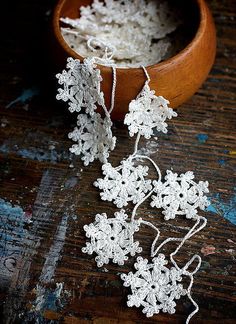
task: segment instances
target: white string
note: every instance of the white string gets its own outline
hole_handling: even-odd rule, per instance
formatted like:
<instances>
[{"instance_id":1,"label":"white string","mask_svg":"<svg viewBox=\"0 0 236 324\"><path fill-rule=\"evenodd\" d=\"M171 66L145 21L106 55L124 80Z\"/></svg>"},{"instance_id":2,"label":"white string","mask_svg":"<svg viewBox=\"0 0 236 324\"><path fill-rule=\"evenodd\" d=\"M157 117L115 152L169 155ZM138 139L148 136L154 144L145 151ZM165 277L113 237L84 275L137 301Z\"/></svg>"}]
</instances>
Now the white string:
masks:
<instances>
[{"instance_id":1,"label":"white string","mask_svg":"<svg viewBox=\"0 0 236 324\"><path fill-rule=\"evenodd\" d=\"M182 247L186 240L190 238L205 227L207 222L206 218L201 216L198 216L196 223L194 225L184 237L185 238L168 238L164 241L157 247L155 251L153 249L151 256L154 257L164 245L170 242L181 242L174 252L170 255L171 260L178 269L178 270L180 269L173 259L173 257L179 250ZM195 229L199 224L201 220L203 220L203 224L196 230Z\"/></svg>"},{"instance_id":2,"label":"white string","mask_svg":"<svg viewBox=\"0 0 236 324\"><path fill-rule=\"evenodd\" d=\"M138 150L138 146L140 139L141 135L139 131L138 133L135 141L134 150L133 156L134 155L136 154Z\"/></svg>"},{"instance_id":3,"label":"white string","mask_svg":"<svg viewBox=\"0 0 236 324\"><path fill-rule=\"evenodd\" d=\"M160 234L160 230L155 226L151 223L147 221L141 220L141 223L150 227L157 231L157 234L152 244L151 250L152 249L153 249L155 245L159 238Z\"/></svg>"},{"instance_id":4,"label":"white string","mask_svg":"<svg viewBox=\"0 0 236 324\"><path fill-rule=\"evenodd\" d=\"M199 307L198 305L194 300L191 295L191 291L193 283L193 275L200 269L201 263L202 260L200 256L196 254L190 259L182 269L180 268L179 267L173 257L174 257L181 248L186 241L186 240L190 238L205 227L207 223L207 219L205 217L199 216L198 217L196 222L194 225L185 236L182 240L182 238L169 238L167 239L158 246L158 247L154 252L154 242L156 242L159 237L159 232L158 234L154 241L152 245L151 254L153 258L157 253L165 244L169 242L180 241L180 243L175 250L175 251L170 254L170 259L172 263L178 271L180 271L184 274L190 278L190 283L187 289L187 295L189 299L192 303L194 305L195 309L188 317L185 324L189 323L191 318L199 311ZM188 270L189 266L197 259L198 261L197 265L193 271L189 272ZM198 228L198 226L202 220L204 222Z\"/></svg>"},{"instance_id":5,"label":"white string","mask_svg":"<svg viewBox=\"0 0 236 324\"><path fill-rule=\"evenodd\" d=\"M146 159L150 161L154 167L157 172L159 177L158 181L160 181L162 177L161 172L159 168L155 162L149 157L144 155L137 155L133 156L133 160L135 158L142 159Z\"/></svg>"},{"instance_id":6,"label":"white string","mask_svg":"<svg viewBox=\"0 0 236 324\"><path fill-rule=\"evenodd\" d=\"M104 111L107 118L110 119L110 115L106 107L104 101L101 105Z\"/></svg>"},{"instance_id":7,"label":"white string","mask_svg":"<svg viewBox=\"0 0 236 324\"><path fill-rule=\"evenodd\" d=\"M79 38L87 40L86 39L88 38L82 35L78 33L80 32L67 28L65 28L61 27L61 31L64 32L65 32L72 35L77 36Z\"/></svg>"},{"instance_id":8,"label":"white string","mask_svg":"<svg viewBox=\"0 0 236 324\"><path fill-rule=\"evenodd\" d=\"M190 280L190 282L189 286L187 290L187 294L189 299L195 307L195 309L188 317L186 321L186 324L188 324L191 318L199 311L199 307L197 303L194 300L191 295L191 291L193 283L193 274L194 274L200 269L201 263L201 257L198 255L194 255L191 260L187 263L183 269L183 273L188 276L189 276ZM191 231L186 235L184 239L173 253L171 253L170 258L173 264L179 268L176 263L173 257L180 249L183 245L187 239L194 235L205 227L207 223L207 219L204 217L199 216L198 221L203 220L203 224L196 230L194 231L190 234ZM198 264L195 269L192 273L186 270L189 266L197 257L198 261ZM194 224L197 225L197 224L198 223Z\"/></svg>"},{"instance_id":9,"label":"white string","mask_svg":"<svg viewBox=\"0 0 236 324\"><path fill-rule=\"evenodd\" d=\"M207 223L207 219L205 217L199 216L198 215L197 221L190 231L188 232L174 252L170 254L170 258L173 264L179 269L180 269L176 263L173 258L173 256L177 254L177 253L184 244L185 243L187 239L191 238L191 237L200 231L205 227ZM203 220L203 224L198 228L195 230L194 230L199 224L201 220Z\"/></svg>"},{"instance_id":10,"label":"white string","mask_svg":"<svg viewBox=\"0 0 236 324\"><path fill-rule=\"evenodd\" d=\"M112 110L113 112L115 100L115 95L117 82L116 73L116 69L115 65L112 66L113 76L112 90L111 97L111 106L109 112L107 109L104 102L102 103L102 107L105 113L106 117L110 120L111 120L111 115L110 117ZM108 163L108 160L105 156L104 161L104 163Z\"/></svg>"},{"instance_id":11,"label":"white string","mask_svg":"<svg viewBox=\"0 0 236 324\"><path fill-rule=\"evenodd\" d=\"M148 84L150 81L150 77L148 73L146 68L142 65L143 66L141 66L144 72L147 79L148 80L144 83Z\"/></svg>"},{"instance_id":12,"label":"white string","mask_svg":"<svg viewBox=\"0 0 236 324\"><path fill-rule=\"evenodd\" d=\"M149 160L152 163L156 170L159 178L158 177L158 181L161 181L161 172L159 168L154 161L150 158L146 156L138 155L133 155L132 154L131 159L137 158L141 158ZM140 200L140 202L136 204L133 210L131 218L131 221L133 221L137 210L140 205L147 199L150 197L153 192L154 192L155 188L153 188L144 198ZM156 242L156 239L155 240Z\"/></svg>"},{"instance_id":13,"label":"white string","mask_svg":"<svg viewBox=\"0 0 236 324\"><path fill-rule=\"evenodd\" d=\"M94 42L94 46L95 45L102 47L102 45L105 49L105 53L103 58L102 58L95 56L94 55L93 59L96 60L98 64L99 62L108 66L111 66L113 75L112 87L111 100L111 104L109 112L105 104L102 104L102 107L107 117L110 118L110 115L114 108L115 101L115 97L117 81L116 71L116 67L113 62L110 62L115 52L115 49L110 45L104 42L93 37L90 37L87 41L87 45L90 50L94 52L98 50L93 46L92 42ZM110 53L108 53L108 50L110 50Z\"/></svg>"},{"instance_id":14,"label":"white string","mask_svg":"<svg viewBox=\"0 0 236 324\"><path fill-rule=\"evenodd\" d=\"M114 108L115 99L115 95L117 82L116 72L116 68L115 65L112 66L113 76L112 90L111 99L111 106L109 112L110 115L113 110Z\"/></svg>"},{"instance_id":15,"label":"white string","mask_svg":"<svg viewBox=\"0 0 236 324\"><path fill-rule=\"evenodd\" d=\"M189 299L195 307L195 310L191 313L189 315L187 319L186 320L186 324L188 324L189 323L191 318L199 311L199 307L197 303L194 300L191 295L191 291L193 284L194 278L193 280L193 275L189 275L190 279L190 283L187 290L187 295Z\"/></svg>"},{"instance_id":16,"label":"white string","mask_svg":"<svg viewBox=\"0 0 236 324\"><path fill-rule=\"evenodd\" d=\"M133 155L135 155L136 154L138 150L138 145L140 140L141 134L140 136L140 132L138 132L138 135L137 135L134 147L134 151ZM141 66L145 74L147 80L146 80L145 84L148 84L150 81L150 77L145 67L143 66Z\"/></svg>"},{"instance_id":17,"label":"white string","mask_svg":"<svg viewBox=\"0 0 236 324\"><path fill-rule=\"evenodd\" d=\"M149 198L154 191L155 188L153 188L147 195L136 204L132 212L131 221L135 221L134 220L136 213L136 212L138 208L145 200Z\"/></svg>"},{"instance_id":18,"label":"white string","mask_svg":"<svg viewBox=\"0 0 236 324\"><path fill-rule=\"evenodd\" d=\"M151 249L153 249L155 245L159 238L160 234L160 232L158 228L150 222L142 220L141 219L141 223L150 227L154 229L157 233L157 234L152 244ZM133 210L131 218L131 222L133 222L136 214L136 212L139 206L147 199L148 199L153 192L154 191L154 187L138 204L137 203Z\"/></svg>"},{"instance_id":19,"label":"white string","mask_svg":"<svg viewBox=\"0 0 236 324\"><path fill-rule=\"evenodd\" d=\"M93 46L97 46L101 48L101 49L104 48L105 50L105 59L108 61L110 61L112 58L115 52L115 48L111 45L100 40L94 37L89 37L89 39L87 41L87 45L89 49L93 52L99 51ZM108 58L108 55L107 50L109 49L110 51L110 55ZM98 58L100 57L97 58L102 60L102 58ZM91 43L94 42L94 45Z\"/></svg>"},{"instance_id":20,"label":"white string","mask_svg":"<svg viewBox=\"0 0 236 324\"><path fill-rule=\"evenodd\" d=\"M97 49L93 47L92 41L96 45L101 46L105 47L105 53L103 58L102 58L95 56L94 55L92 59L99 64L99 62L108 66L111 66L113 75L112 87L111 100L111 104L109 112L104 101L101 105L105 113L106 116L110 121L111 119L110 115L114 108L115 102L115 97L117 81L116 71L116 67L113 62L110 62L114 54L115 50L111 45L109 49L109 45L104 43L104 42L93 37L90 37L87 41L87 45L92 52L97 51ZM108 58L108 48L110 51L110 55ZM107 159L105 159L105 163L107 163Z\"/></svg>"},{"instance_id":21,"label":"white string","mask_svg":"<svg viewBox=\"0 0 236 324\"><path fill-rule=\"evenodd\" d=\"M196 254L186 263L186 264L183 269L182 269L185 274L190 274L194 275L199 269L201 265L201 261L202 261L200 256ZM198 263L194 270L190 272L186 270L190 267L189 266L197 259L198 259Z\"/></svg>"},{"instance_id":22,"label":"white string","mask_svg":"<svg viewBox=\"0 0 236 324\"><path fill-rule=\"evenodd\" d=\"M91 37L87 40L87 45L90 50L94 52L95 51L97 51L91 44L92 41L94 41L94 39L95 38Z\"/></svg>"}]
</instances>

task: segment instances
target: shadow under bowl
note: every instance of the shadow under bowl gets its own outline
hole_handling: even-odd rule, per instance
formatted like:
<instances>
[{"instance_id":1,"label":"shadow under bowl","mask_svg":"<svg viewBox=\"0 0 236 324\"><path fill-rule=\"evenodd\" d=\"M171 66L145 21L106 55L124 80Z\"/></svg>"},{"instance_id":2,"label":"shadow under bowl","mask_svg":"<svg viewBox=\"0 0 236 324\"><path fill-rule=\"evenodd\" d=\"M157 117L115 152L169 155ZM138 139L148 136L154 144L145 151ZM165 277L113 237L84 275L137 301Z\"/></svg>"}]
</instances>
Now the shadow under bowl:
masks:
<instances>
[{"instance_id":1,"label":"shadow under bowl","mask_svg":"<svg viewBox=\"0 0 236 324\"><path fill-rule=\"evenodd\" d=\"M151 79L150 88L156 91L156 94L164 97L170 101L170 107L175 108L182 104L194 94L202 84L206 78L214 62L216 50L216 34L215 27L211 13L205 1L206 0L178 0L178 6L183 16L183 23L182 30L186 37L186 41L183 49L169 59L147 67L147 70ZM142 68L117 68L117 84L115 100L115 107L112 113L112 118L116 120L122 120L128 111L129 102L135 98L142 88L146 79ZM60 17L79 18L79 7L91 4L92 0L60 0L55 8L53 18L53 29L56 41L53 49L55 60L60 68L64 67L68 56L81 60L84 59L67 44L62 35L60 29L61 25L60 21ZM110 106L112 83L112 69L98 64L103 79L102 84L102 89L104 93L107 106ZM170 1L173 5L177 6L175 1Z\"/></svg>"}]
</instances>

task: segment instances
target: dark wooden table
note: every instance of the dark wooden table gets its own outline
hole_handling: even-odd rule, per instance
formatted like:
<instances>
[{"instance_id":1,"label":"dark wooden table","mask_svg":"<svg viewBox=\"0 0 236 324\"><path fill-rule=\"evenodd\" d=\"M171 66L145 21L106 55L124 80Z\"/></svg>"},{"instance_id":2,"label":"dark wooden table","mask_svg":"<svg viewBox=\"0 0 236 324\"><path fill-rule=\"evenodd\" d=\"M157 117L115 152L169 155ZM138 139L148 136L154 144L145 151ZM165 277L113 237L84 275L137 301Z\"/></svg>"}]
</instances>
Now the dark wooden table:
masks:
<instances>
[{"instance_id":1,"label":"dark wooden table","mask_svg":"<svg viewBox=\"0 0 236 324\"><path fill-rule=\"evenodd\" d=\"M93 258L82 253L81 248L85 242L83 225L92 221L96 212L107 212L110 216L115 210L111 203L102 202L99 198L99 193L92 183L100 174L99 162L85 168L79 159L69 154L70 141L67 136L75 121L66 111L65 106L55 102L55 85L48 53L47 37L50 29L50 16L55 0L23 0L7 3L7 10L2 11L2 45L0 55L1 76L0 157L1 166L0 205L0 302L1 323L183 323L192 308L187 298L180 301L175 316L162 314L146 320L139 309L126 307L127 289L123 287L117 273L132 270L133 258L123 268L112 264L102 269L97 268ZM216 62L207 80L191 100L178 108L179 117L170 123L168 135L159 135L158 144L152 140L141 142L144 149L159 165L163 171L172 167L177 172L194 170L197 180L209 180L212 204L207 214L208 226L185 245L179 258L180 262L198 252L203 258L202 266L196 277L193 294L201 309L191 323L236 323L235 303L236 299L236 184L235 180L236 160L236 85L235 81L236 73L236 21L234 0L213 0L209 2L213 12L218 32L218 45ZM137 213L145 219L153 221L161 230L163 239L169 236L183 236L190 223L182 218L169 222L163 222L162 216L144 204ZM116 164L132 150L133 142L127 135L126 129L116 124L115 134L118 138L117 150L111 154L112 163ZM148 256L154 232L145 227L137 236L144 248L144 255ZM169 252L176 246L170 243L165 249Z\"/></svg>"}]
</instances>

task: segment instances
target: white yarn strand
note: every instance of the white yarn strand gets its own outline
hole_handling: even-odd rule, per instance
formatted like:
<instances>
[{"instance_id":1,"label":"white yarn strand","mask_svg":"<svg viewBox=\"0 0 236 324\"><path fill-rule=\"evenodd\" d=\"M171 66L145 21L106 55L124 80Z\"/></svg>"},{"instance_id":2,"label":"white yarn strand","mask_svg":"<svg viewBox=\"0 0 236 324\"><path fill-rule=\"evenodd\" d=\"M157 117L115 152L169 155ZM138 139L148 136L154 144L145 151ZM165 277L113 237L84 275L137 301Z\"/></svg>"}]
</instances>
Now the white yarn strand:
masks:
<instances>
[{"instance_id":1,"label":"white yarn strand","mask_svg":"<svg viewBox=\"0 0 236 324\"><path fill-rule=\"evenodd\" d=\"M134 158L139 159L145 159L151 162L157 172L159 179L158 177L158 181L160 181L162 177L161 172L159 168L155 162L149 157L144 155L135 155Z\"/></svg>"},{"instance_id":2,"label":"white yarn strand","mask_svg":"<svg viewBox=\"0 0 236 324\"><path fill-rule=\"evenodd\" d=\"M146 66L141 65L143 66L141 66L144 72L147 79L145 83L148 84L149 84L150 80L150 77L148 73L146 68L144 67Z\"/></svg>"},{"instance_id":3,"label":"white yarn strand","mask_svg":"<svg viewBox=\"0 0 236 324\"><path fill-rule=\"evenodd\" d=\"M201 263L201 257L198 255L194 255L186 264L182 269L179 267L173 257L175 255L176 255L181 248L187 240L200 231L205 227L207 223L207 219L205 217L199 216L196 222L193 226L188 232L185 236L184 238L168 238L163 242L160 244L156 250L154 250L155 244L159 238L159 232L157 235L154 241L153 242L151 250L151 256L154 257L164 245L170 242L181 242L178 246L175 250L175 251L170 254L170 259L172 263L179 272L180 270L184 274L190 278L190 283L187 289L187 295L189 299L192 303L194 305L195 309L188 317L185 324L189 323L191 318L199 311L199 307L198 305L194 300L191 295L191 291L193 284L194 278L193 280L193 275L200 269ZM198 260L198 264L192 272L187 271L188 267L197 259ZM198 228L198 224L199 225L202 220L204 222Z\"/></svg>"},{"instance_id":4,"label":"white yarn strand","mask_svg":"<svg viewBox=\"0 0 236 324\"><path fill-rule=\"evenodd\" d=\"M140 131L137 135L135 142L133 156L135 156L138 150L138 146L141 136Z\"/></svg>"},{"instance_id":5,"label":"white yarn strand","mask_svg":"<svg viewBox=\"0 0 236 324\"><path fill-rule=\"evenodd\" d=\"M154 191L154 189L153 189L147 194L149 195L146 195L143 199L142 198L140 202L136 204L132 212L131 221L134 221L135 216L138 208L143 202L149 198Z\"/></svg>"},{"instance_id":6,"label":"white yarn strand","mask_svg":"<svg viewBox=\"0 0 236 324\"><path fill-rule=\"evenodd\" d=\"M110 115L112 111L113 111L115 102L115 97L116 89L117 81L116 70L116 66L114 65L112 66L113 76L112 88L111 99L111 106L109 112Z\"/></svg>"}]
</instances>

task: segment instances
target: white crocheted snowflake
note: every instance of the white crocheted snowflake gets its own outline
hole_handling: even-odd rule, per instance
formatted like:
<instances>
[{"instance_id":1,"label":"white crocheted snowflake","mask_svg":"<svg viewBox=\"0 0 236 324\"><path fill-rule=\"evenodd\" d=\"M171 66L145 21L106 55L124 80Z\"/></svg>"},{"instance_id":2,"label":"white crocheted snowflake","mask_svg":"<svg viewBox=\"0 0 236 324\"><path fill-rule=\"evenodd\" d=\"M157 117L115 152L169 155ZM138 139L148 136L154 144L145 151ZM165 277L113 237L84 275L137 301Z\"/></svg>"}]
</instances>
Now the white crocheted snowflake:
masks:
<instances>
[{"instance_id":1,"label":"white crocheted snowflake","mask_svg":"<svg viewBox=\"0 0 236 324\"><path fill-rule=\"evenodd\" d=\"M134 233L138 231L139 229L141 219L131 222L127 222L126 220L128 216L126 215L124 210L120 210L114 214L115 218L107 218L107 215L105 213L96 215L95 222L84 226L84 229L88 238L90 238L90 242L87 242L85 247L82 248L82 252L90 255L96 253L97 255L95 259L99 268L104 264L108 264L110 260L114 263L121 265L123 265L124 261L128 260L128 253L132 256L142 251L142 247L139 247L139 242L134 242Z\"/></svg>"},{"instance_id":2,"label":"white crocheted snowflake","mask_svg":"<svg viewBox=\"0 0 236 324\"><path fill-rule=\"evenodd\" d=\"M145 193L152 189L151 180L146 180L145 178L148 174L148 167L139 165L135 166L131 159L126 160L122 161L120 166L116 168L112 167L111 163L107 163L102 166L103 173L106 177L97 179L94 183L94 185L103 191L100 194L102 200L109 201L113 201L118 208L122 208L123 206L127 206L128 202L132 201L135 204L139 202L145 195Z\"/></svg>"},{"instance_id":3,"label":"white crocheted snowflake","mask_svg":"<svg viewBox=\"0 0 236 324\"><path fill-rule=\"evenodd\" d=\"M100 105L104 103L104 95L100 88L100 84L102 80L99 69L96 69L96 66L91 59L85 59L82 64L78 59L68 58L67 69L56 75L58 79L58 83L64 87L58 89L58 93L56 97L58 100L62 100L65 102L69 101L69 112L80 112L83 107L88 114L93 115L96 108L96 104Z\"/></svg>"},{"instance_id":4,"label":"white crocheted snowflake","mask_svg":"<svg viewBox=\"0 0 236 324\"><path fill-rule=\"evenodd\" d=\"M141 92L136 99L132 100L129 106L129 113L126 114L124 122L128 126L130 137L134 136L134 134L139 133L147 139L148 139L154 134L153 130L159 131L165 133L167 132L167 126L166 119L170 119L177 116L177 113L173 111L173 109L168 107L169 101L161 96L156 96L155 91L151 91L149 86L146 83Z\"/></svg>"},{"instance_id":5,"label":"white crocheted snowflake","mask_svg":"<svg viewBox=\"0 0 236 324\"><path fill-rule=\"evenodd\" d=\"M106 118L102 119L99 113L95 113L91 118L84 114L78 115L77 125L73 132L69 133L68 137L77 143L73 145L70 149L71 152L77 155L82 155L81 159L84 161L85 166L92 162L96 159L99 159L104 164L109 156L109 151L115 148L116 141L116 137L113 137L111 129L112 123L110 119Z\"/></svg>"},{"instance_id":6,"label":"white crocheted snowflake","mask_svg":"<svg viewBox=\"0 0 236 324\"><path fill-rule=\"evenodd\" d=\"M201 181L197 183L193 181L194 177L194 173L190 171L180 175L169 170L168 170L165 178L165 182L163 183L160 181L154 181L154 190L157 194L152 196L151 206L164 209L162 213L165 215L165 220L174 219L176 215L186 215L186 218L197 218L197 208L204 210L208 205L209 207L209 202L207 198L204 194L209 192L208 187L208 182Z\"/></svg>"},{"instance_id":7,"label":"white crocheted snowflake","mask_svg":"<svg viewBox=\"0 0 236 324\"><path fill-rule=\"evenodd\" d=\"M188 292L183 287L183 285L179 283L182 279L181 271L177 270L173 267L170 269L165 266L168 264L163 254L160 254L151 261L153 262L149 264L147 259L140 257L137 258L137 262L134 266L137 271L134 273L129 271L128 275L124 274L121 275L121 279L124 280L124 287L131 287L131 295L128 295L127 305L130 307L138 307L142 306L144 307L142 311L148 318L162 311L171 314L175 313L176 300L183 296Z\"/></svg>"}]
</instances>

